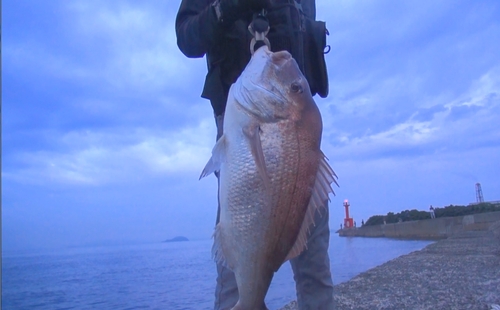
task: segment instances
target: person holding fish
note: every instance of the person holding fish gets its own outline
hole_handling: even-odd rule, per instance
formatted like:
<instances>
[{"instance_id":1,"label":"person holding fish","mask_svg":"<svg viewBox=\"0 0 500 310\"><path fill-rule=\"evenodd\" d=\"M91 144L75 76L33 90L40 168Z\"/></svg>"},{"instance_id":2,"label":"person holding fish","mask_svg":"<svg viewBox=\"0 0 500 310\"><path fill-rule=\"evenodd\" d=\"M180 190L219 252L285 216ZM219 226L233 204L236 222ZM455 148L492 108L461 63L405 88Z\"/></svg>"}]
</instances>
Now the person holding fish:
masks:
<instances>
[{"instance_id":1,"label":"person holding fish","mask_svg":"<svg viewBox=\"0 0 500 310\"><path fill-rule=\"evenodd\" d=\"M324 22L316 21L315 0L182 0L176 20L177 43L180 49L189 58L207 57L208 71L201 97L211 100L217 127L217 142L212 157L202 173L202 177L214 172L219 180L219 205L216 223L214 254L217 262L215 309L267 309L263 301L274 272L284 261L290 260L296 284L299 309L333 309L333 284L329 256L328 194L333 191L330 185L336 178L319 148L321 138L321 116L311 96L317 94L325 98L328 93L328 78L324 58L327 31ZM232 243L226 240L241 233L241 240L256 236L252 242L267 244L265 238L273 239L278 234L286 236L269 246L270 249L263 259L265 272L253 279L250 274L260 267L257 258L247 260L244 266L239 266L238 263L253 255L251 250L265 247L260 244L245 249L245 242L238 239ZM289 144L283 144L282 150L288 150L286 154L300 154L300 149L306 149L306 154L315 154L307 164L292 160L295 156L285 155L279 162L273 162L280 150L275 146L291 135L280 132L285 126L298 137L309 136L296 151L294 148L286 149ZM254 181L245 183L255 187L255 192L262 188L262 194L245 194L234 198L239 189L232 184L232 158L247 160L245 167L251 167L250 172L237 172L237 177L248 175ZM254 233L236 226L234 210L243 206L256 208L247 214L247 210L237 210L244 220L254 217L260 222L271 223ZM298 179L297 184L302 184L304 195L286 197L286 184L275 185L282 176L289 172ZM256 115L269 110L261 104L257 109L254 101L282 102L282 109L300 107L297 112L274 110L263 117ZM298 166L309 173L300 174L300 170L278 173L284 164L286 167ZM268 27L264 32L248 26L257 21ZM237 144L248 146L248 153L230 149ZM249 120L239 129L235 120ZM287 123L286 120L290 115L298 115L298 119ZM297 194L299 185L292 185L290 193ZM273 72L263 79L254 75ZM241 107L248 111L240 115ZM241 206L233 202L237 198ZM248 100L248 106L241 102ZM243 141L244 143L233 143L233 141ZM287 206L297 204L291 209Z\"/></svg>"}]
</instances>

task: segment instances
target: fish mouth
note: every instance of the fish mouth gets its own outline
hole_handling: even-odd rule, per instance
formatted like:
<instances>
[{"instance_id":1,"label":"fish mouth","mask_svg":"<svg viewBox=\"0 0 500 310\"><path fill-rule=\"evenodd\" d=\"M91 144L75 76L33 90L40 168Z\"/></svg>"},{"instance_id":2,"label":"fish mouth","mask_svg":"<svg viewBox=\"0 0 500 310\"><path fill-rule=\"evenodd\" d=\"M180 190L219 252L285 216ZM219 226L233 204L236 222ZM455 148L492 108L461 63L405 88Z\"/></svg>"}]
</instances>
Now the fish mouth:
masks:
<instances>
[{"instance_id":1,"label":"fish mouth","mask_svg":"<svg viewBox=\"0 0 500 310\"><path fill-rule=\"evenodd\" d=\"M272 51L270 56L273 63L278 66L283 66L284 64L292 59L292 56L288 51L284 50L285 51L280 51L272 53Z\"/></svg>"},{"instance_id":2,"label":"fish mouth","mask_svg":"<svg viewBox=\"0 0 500 310\"><path fill-rule=\"evenodd\" d=\"M273 63L278 64L279 62L288 60L292 58L292 56L289 52L285 50L273 52L266 46L262 46L262 47L258 49L255 53L256 54L262 54L266 55L263 57L269 57L272 61Z\"/></svg>"}]
</instances>

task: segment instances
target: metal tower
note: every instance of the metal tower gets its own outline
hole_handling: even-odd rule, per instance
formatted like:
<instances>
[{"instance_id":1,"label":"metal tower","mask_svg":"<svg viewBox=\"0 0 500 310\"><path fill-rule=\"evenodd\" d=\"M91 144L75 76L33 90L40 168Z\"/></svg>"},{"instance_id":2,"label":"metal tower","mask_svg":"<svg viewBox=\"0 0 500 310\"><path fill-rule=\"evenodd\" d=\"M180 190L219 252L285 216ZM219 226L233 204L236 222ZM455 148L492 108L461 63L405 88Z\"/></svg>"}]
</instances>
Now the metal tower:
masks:
<instances>
[{"instance_id":1,"label":"metal tower","mask_svg":"<svg viewBox=\"0 0 500 310\"><path fill-rule=\"evenodd\" d=\"M481 186L480 182L475 184L476 192L476 201L477 203L481 203L484 202Z\"/></svg>"}]
</instances>

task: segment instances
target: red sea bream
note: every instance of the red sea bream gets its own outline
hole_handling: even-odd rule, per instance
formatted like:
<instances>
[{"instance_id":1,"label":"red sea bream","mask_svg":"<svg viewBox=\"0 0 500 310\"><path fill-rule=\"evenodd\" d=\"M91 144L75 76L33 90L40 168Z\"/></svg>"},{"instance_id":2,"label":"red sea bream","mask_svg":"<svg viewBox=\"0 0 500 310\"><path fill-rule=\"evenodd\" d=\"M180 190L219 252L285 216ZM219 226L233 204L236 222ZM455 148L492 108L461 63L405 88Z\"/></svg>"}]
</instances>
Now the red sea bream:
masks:
<instances>
[{"instance_id":1,"label":"red sea bream","mask_svg":"<svg viewBox=\"0 0 500 310\"><path fill-rule=\"evenodd\" d=\"M324 207L336 178L320 148L322 129L321 115L311 95L308 84L291 55L285 51L273 53L264 46L257 50L241 75L230 89L224 119L224 134L215 145L210 159L202 173L202 177L216 171L220 171L220 221L215 229L213 252L215 259L222 262L235 273L240 299L233 309L253 310L260 309L274 274L284 262L300 254L306 247L307 235L316 211Z\"/></svg>"}]
</instances>

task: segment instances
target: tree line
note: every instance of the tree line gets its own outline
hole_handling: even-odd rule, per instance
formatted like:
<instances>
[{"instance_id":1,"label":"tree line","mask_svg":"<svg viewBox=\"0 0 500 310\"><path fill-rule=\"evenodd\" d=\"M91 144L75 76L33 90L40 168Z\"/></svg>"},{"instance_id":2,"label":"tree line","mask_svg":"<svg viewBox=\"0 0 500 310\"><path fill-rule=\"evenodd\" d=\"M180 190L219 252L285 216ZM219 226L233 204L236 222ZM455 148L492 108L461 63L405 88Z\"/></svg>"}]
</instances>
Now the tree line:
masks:
<instances>
[{"instance_id":1,"label":"tree line","mask_svg":"<svg viewBox=\"0 0 500 310\"><path fill-rule=\"evenodd\" d=\"M478 204L463 206L457 206L451 205L444 207L434 207L435 217L445 217L462 216L480 213L500 211L500 203L480 203ZM397 213L390 212L385 215L376 215L369 218L364 225L379 225L384 224L384 219L386 224L393 223L411 221L428 219L432 219L429 211L422 211L413 209L411 210L407 210Z\"/></svg>"}]
</instances>

